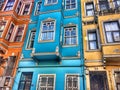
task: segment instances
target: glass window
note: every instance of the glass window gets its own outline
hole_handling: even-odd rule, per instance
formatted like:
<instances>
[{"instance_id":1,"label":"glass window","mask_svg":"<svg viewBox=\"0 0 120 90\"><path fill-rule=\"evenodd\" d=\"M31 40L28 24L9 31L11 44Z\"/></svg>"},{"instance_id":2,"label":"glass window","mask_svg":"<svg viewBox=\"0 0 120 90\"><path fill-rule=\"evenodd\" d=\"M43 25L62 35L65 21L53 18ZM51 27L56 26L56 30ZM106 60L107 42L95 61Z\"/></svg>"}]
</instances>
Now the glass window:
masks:
<instances>
[{"instance_id":1,"label":"glass window","mask_svg":"<svg viewBox=\"0 0 120 90\"><path fill-rule=\"evenodd\" d=\"M28 15L29 14L30 4L25 4L24 11L23 9L23 14L21 15Z\"/></svg>"},{"instance_id":2,"label":"glass window","mask_svg":"<svg viewBox=\"0 0 120 90\"><path fill-rule=\"evenodd\" d=\"M57 3L57 0L46 0L46 4L52 4Z\"/></svg>"},{"instance_id":3,"label":"glass window","mask_svg":"<svg viewBox=\"0 0 120 90\"><path fill-rule=\"evenodd\" d=\"M88 2L90 3L86 3L86 16L93 16L94 14L94 6L93 2Z\"/></svg>"},{"instance_id":4,"label":"glass window","mask_svg":"<svg viewBox=\"0 0 120 90\"><path fill-rule=\"evenodd\" d=\"M99 7L101 11L106 10L110 9L109 8L109 4L107 0L99 0Z\"/></svg>"},{"instance_id":5,"label":"glass window","mask_svg":"<svg viewBox=\"0 0 120 90\"><path fill-rule=\"evenodd\" d=\"M2 34L5 27L6 23L5 21L0 21L0 37L2 37Z\"/></svg>"},{"instance_id":6,"label":"glass window","mask_svg":"<svg viewBox=\"0 0 120 90\"><path fill-rule=\"evenodd\" d=\"M40 75L39 77L37 90L56 90L54 89L55 87L55 75Z\"/></svg>"},{"instance_id":7,"label":"glass window","mask_svg":"<svg viewBox=\"0 0 120 90\"><path fill-rule=\"evenodd\" d=\"M119 22L117 21L112 21L108 22L105 22L104 25L106 37L107 42L110 43L115 43L113 42L117 43L115 42L120 42L120 29Z\"/></svg>"},{"instance_id":8,"label":"glass window","mask_svg":"<svg viewBox=\"0 0 120 90\"><path fill-rule=\"evenodd\" d=\"M21 5L22 7L22 3L21 0L18 4L17 8L16 9L16 13L19 14L20 13Z\"/></svg>"},{"instance_id":9,"label":"glass window","mask_svg":"<svg viewBox=\"0 0 120 90\"><path fill-rule=\"evenodd\" d=\"M115 81L117 90L120 90L120 71L116 71L118 72L114 72L115 77Z\"/></svg>"},{"instance_id":10,"label":"glass window","mask_svg":"<svg viewBox=\"0 0 120 90\"><path fill-rule=\"evenodd\" d=\"M120 0L114 0L114 4L116 8L119 8L120 6Z\"/></svg>"},{"instance_id":11,"label":"glass window","mask_svg":"<svg viewBox=\"0 0 120 90\"><path fill-rule=\"evenodd\" d=\"M93 50L98 49L98 43L96 30L92 31L88 31L88 40L89 50Z\"/></svg>"},{"instance_id":12,"label":"glass window","mask_svg":"<svg viewBox=\"0 0 120 90\"><path fill-rule=\"evenodd\" d=\"M27 48L33 48L33 47L35 36L36 31L31 31L30 34L28 43Z\"/></svg>"},{"instance_id":13,"label":"glass window","mask_svg":"<svg viewBox=\"0 0 120 90\"><path fill-rule=\"evenodd\" d=\"M7 34L5 39L8 41L10 41L11 36L13 32L15 26L13 25L15 24L11 24Z\"/></svg>"},{"instance_id":14,"label":"glass window","mask_svg":"<svg viewBox=\"0 0 120 90\"><path fill-rule=\"evenodd\" d=\"M24 25L20 25L22 26L18 26L16 35L14 41L17 42L21 41L24 30Z\"/></svg>"},{"instance_id":15,"label":"glass window","mask_svg":"<svg viewBox=\"0 0 120 90\"><path fill-rule=\"evenodd\" d=\"M8 1L6 5L4 10L7 11L12 10L15 0L8 0Z\"/></svg>"},{"instance_id":16,"label":"glass window","mask_svg":"<svg viewBox=\"0 0 120 90\"><path fill-rule=\"evenodd\" d=\"M65 9L72 9L76 8L76 0L64 0L66 1L65 4Z\"/></svg>"},{"instance_id":17,"label":"glass window","mask_svg":"<svg viewBox=\"0 0 120 90\"><path fill-rule=\"evenodd\" d=\"M37 16L40 12L42 2L38 2L36 6L35 16L36 14Z\"/></svg>"},{"instance_id":18,"label":"glass window","mask_svg":"<svg viewBox=\"0 0 120 90\"><path fill-rule=\"evenodd\" d=\"M90 71L90 75L89 73L90 77L90 90L109 90L107 78L106 72L104 71Z\"/></svg>"},{"instance_id":19,"label":"glass window","mask_svg":"<svg viewBox=\"0 0 120 90\"><path fill-rule=\"evenodd\" d=\"M53 40L54 39L55 27L55 22L53 21L45 21L47 22L43 22L42 25L41 38L41 40L45 41L46 40Z\"/></svg>"},{"instance_id":20,"label":"glass window","mask_svg":"<svg viewBox=\"0 0 120 90\"><path fill-rule=\"evenodd\" d=\"M76 45L77 44L77 40L76 27L75 26L73 27L67 27L63 30L65 30L64 33L65 31L64 36L64 45Z\"/></svg>"},{"instance_id":21,"label":"glass window","mask_svg":"<svg viewBox=\"0 0 120 90\"><path fill-rule=\"evenodd\" d=\"M30 90L32 79L32 75L34 74L30 72L28 73L29 72L26 72L22 73L19 84L19 86L18 90Z\"/></svg>"},{"instance_id":22,"label":"glass window","mask_svg":"<svg viewBox=\"0 0 120 90\"><path fill-rule=\"evenodd\" d=\"M79 80L78 82L79 78L78 80L79 76L77 75L67 75L66 78L66 89L64 90L79 90Z\"/></svg>"}]
</instances>

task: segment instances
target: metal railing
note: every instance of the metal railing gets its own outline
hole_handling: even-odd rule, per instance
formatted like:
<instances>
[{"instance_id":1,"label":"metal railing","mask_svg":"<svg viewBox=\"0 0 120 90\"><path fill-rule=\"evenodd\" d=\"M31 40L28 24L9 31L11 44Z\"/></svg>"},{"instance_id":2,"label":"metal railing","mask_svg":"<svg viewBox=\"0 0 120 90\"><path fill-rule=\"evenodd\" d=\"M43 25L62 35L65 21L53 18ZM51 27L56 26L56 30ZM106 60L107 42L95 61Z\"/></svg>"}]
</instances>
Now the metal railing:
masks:
<instances>
[{"instance_id":1,"label":"metal railing","mask_svg":"<svg viewBox=\"0 0 120 90\"><path fill-rule=\"evenodd\" d=\"M116 1L111 1L113 2L100 3L96 4L95 7L95 14L100 15L105 15L117 13L120 13L120 0L119 3Z\"/></svg>"}]
</instances>

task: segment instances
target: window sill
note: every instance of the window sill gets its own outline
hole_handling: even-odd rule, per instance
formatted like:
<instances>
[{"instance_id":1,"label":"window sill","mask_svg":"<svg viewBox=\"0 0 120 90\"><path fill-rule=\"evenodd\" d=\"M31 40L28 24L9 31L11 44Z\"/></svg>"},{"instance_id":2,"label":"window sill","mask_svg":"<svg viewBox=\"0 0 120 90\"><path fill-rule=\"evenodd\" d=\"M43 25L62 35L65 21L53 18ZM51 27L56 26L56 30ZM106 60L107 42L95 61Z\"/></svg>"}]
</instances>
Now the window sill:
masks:
<instances>
[{"instance_id":1,"label":"window sill","mask_svg":"<svg viewBox=\"0 0 120 90\"><path fill-rule=\"evenodd\" d=\"M94 17L94 15L92 16L83 16L83 18L90 18Z\"/></svg>"},{"instance_id":2,"label":"window sill","mask_svg":"<svg viewBox=\"0 0 120 90\"><path fill-rule=\"evenodd\" d=\"M79 45L77 44L73 45L62 45L62 47L75 47Z\"/></svg>"},{"instance_id":3,"label":"window sill","mask_svg":"<svg viewBox=\"0 0 120 90\"><path fill-rule=\"evenodd\" d=\"M65 11L68 11L77 9L78 8L74 8L70 9L65 9Z\"/></svg>"},{"instance_id":4,"label":"window sill","mask_svg":"<svg viewBox=\"0 0 120 90\"><path fill-rule=\"evenodd\" d=\"M116 45L120 45L120 43L104 43L106 44L102 44L100 45L105 46Z\"/></svg>"},{"instance_id":5,"label":"window sill","mask_svg":"<svg viewBox=\"0 0 120 90\"><path fill-rule=\"evenodd\" d=\"M94 49L96 50L87 50L84 52L100 52L102 50L98 49Z\"/></svg>"},{"instance_id":6,"label":"window sill","mask_svg":"<svg viewBox=\"0 0 120 90\"><path fill-rule=\"evenodd\" d=\"M46 3L44 4L45 6L49 6L57 4L58 2L55 3L47 4Z\"/></svg>"},{"instance_id":7,"label":"window sill","mask_svg":"<svg viewBox=\"0 0 120 90\"><path fill-rule=\"evenodd\" d=\"M41 43L45 43L54 42L54 40L40 40L37 42Z\"/></svg>"}]
</instances>

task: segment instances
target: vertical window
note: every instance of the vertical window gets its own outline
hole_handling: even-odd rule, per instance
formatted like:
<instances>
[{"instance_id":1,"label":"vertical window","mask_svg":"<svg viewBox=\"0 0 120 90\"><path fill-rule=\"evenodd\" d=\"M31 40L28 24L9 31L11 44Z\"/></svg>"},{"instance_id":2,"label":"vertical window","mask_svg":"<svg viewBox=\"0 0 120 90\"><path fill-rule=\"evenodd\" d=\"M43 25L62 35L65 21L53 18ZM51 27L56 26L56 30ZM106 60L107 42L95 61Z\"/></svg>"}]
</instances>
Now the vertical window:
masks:
<instances>
[{"instance_id":1,"label":"vertical window","mask_svg":"<svg viewBox=\"0 0 120 90\"><path fill-rule=\"evenodd\" d=\"M65 4L65 9L72 9L76 8L76 0L64 0L66 1Z\"/></svg>"},{"instance_id":2,"label":"vertical window","mask_svg":"<svg viewBox=\"0 0 120 90\"><path fill-rule=\"evenodd\" d=\"M24 10L23 11L23 15L28 15L29 14L30 4L25 4Z\"/></svg>"},{"instance_id":3,"label":"vertical window","mask_svg":"<svg viewBox=\"0 0 120 90\"><path fill-rule=\"evenodd\" d=\"M41 40L45 41L46 40L53 40L54 39L55 27L55 21L45 21L47 22L43 22L42 25L41 38Z\"/></svg>"},{"instance_id":4,"label":"vertical window","mask_svg":"<svg viewBox=\"0 0 120 90\"><path fill-rule=\"evenodd\" d=\"M114 0L114 2L115 8L119 8L120 6L120 0Z\"/></svg>"},{"instance_id":5,"label":"vertical window","mask_svg":"<svg viewBox=\"0 0 120 90\"><path fill-rule=\"evenodd\" d=\"M19 14L20 13L21 5L22 7L22 3L21 0L18 4L17 8L16 9L16 13Z\"/></svg>"},{"instance_id":6,"label":"vertical window","mask_svg":"<svg viewBox=\"0 0 120 90\"><path fill-rule=\"evenodd\" d=\"M120 42L120 26L118 21L112 21L108 22L105 22L104 25L105 31L106 39L108 43L113 43Z\"/></svg>"},{"instance_id":7,"label":"vertical window","mask_svg":"<svg viewBox=\"0 0 120 90\"><path fill-rule=\"evenodd\" d=\"M55 90L55 75L40 75L39 77L37 90Z\"/></svg>"},{"instance_id":8,"label":"vertical window","mask_svg":"<svg viewBox=\"0 0 120 90\"><path fill-rule=\"evenodd\" d=\"M109 4L107 0L99 0L99 7L101 11L106 10L110 9L109 8Z\"/></svg>"},{"instance_id":9,"label":"vertical window","mask_svg":"<svg viewBox=\"0 0 120 90\"><path fill-rule=\"evenodd\" d=\"M88 31L88 40L89 50L93 50L98 49L98 42L96 30L92 31Z\"/></svg>"},{"instance_id":10,"label":"vertical window","mask_svg":"<svg viewBox=\"0 0 120 90\"><path fill-rule=\"evenodd\" d=\"M0 21L0 37L2 37L2 34L5 27L6 23L5 21Z\"/></svg>"},{"instance_id":11,"label":"vertical window","mask_svg":"<svg viewBox=\"0 0 120 90\"><path fill-rule=\"evenodd\" d=\"M33 47L35 36L36 31L31 31L30 34L28 44L27 48L33 48Z\"/></svg>"},{"instance_id":12,"label":"vertical window","mask_svg":"<svg viewBox=\"0 0 120 90\"><path fill-rule=\"evenodd\" d=\"M30 72L28 73L29 72L26 72L22 73L19 84L19 86L18 90L30 90L32 79L32 75L34 74Z\"/></svg>"},{"instance_id":13,"label":"vertical window","mask_svg":"<svg viewBox=\"0 0 120 90\"><path fill-rule=\"evenodd\" d=\"M15 0L8 0L8 1L6 5L4 10L7 11L12 10Z\"/></svg>"},{"instance_id":14,"label":"vertical window","mask_svg":"<svg viewBox=\"0 0 120 90\"><path fill-rule=\"evenodd\" d=\"M66 78L66 89L64 90L79 90L79 76L77 75L67 75Z\"/></svg>"},{"instance_id":15,"label":"vertical window","mask_svg":"<svg viewBox=\"0 0 120 90\"><path fill-rule=\"evenodd\" d=\"M20 26L18 26L16 35L14 41L17 42L21 41L22 40L22 36L24 31L24 25Z\"/></svg>"},{"instance_id":16,"label":"vertical window","mask_svg":"<svg viewBox=\"0 0 120 90\"><path fill-rule=\"evenodd\" d=\"M42 2L38 2L36 6L35 16L36 14L37 16L40 12Z\"/></svg>"},{"instance_id":17,"label":"vertical window","mask_svg":"<svg viewBox=\"0 0 120 90\"><path fill-rule=\"evenodd\" d=\"M9 41L10 41L11 36L14 29L14 24L11 24L7 34L5 39Z\"/></svg>"},{"instance_id":18,"label":"vertical window","mask_svg":"<svg viewBox=\"0 0 120 90\"><path fill-rule=\"evenodd\" d=\"M64 34L64 45L76 45L77 43L77 38L76 27L74 26L72 27L65 27L64 31L65 29Z\"/></svg>"},{"instance_id":19,"label":"vertical window","mask_svg":"<svg viewBox=\"0 0 120 90\"><path fill-rule=\"evenodd\" d=\"M116 72L114 72L115 77L115 81L117 90L120 90L120 72L118 71Z\"/></svg>"},{"instance_id":20,"label":"vertical window","mask_svg":"<svg viewBox=\"0 0 120 90\"><path fill-rule=\"evenodd\" d=\"M107 76L105 71L90 71L90 75L89 73L90 77L90 90L109 90L108 85Z\"/></svg>"},{"instance_id":21,"label":"vertical window","mask_svg":"<svg viewBox=\"0 0 120 90\"><path fill-rule=\"evenodd\" d=\"M46 0L46 4L52 4L57 3L57 0Z\"/></svg>"},{"instance_id":22,"label":"vertical window","mask_svg":"<svg viewBox=\"0 0 120 90\"><path fill-rule=\"evenodd\" d=\"M4 3L4 0L1 0L0 3L0 9L1 11Z\"/></svg>"},{"instance_id":23,"label":"vertical window","mask_svg":"<svg viewBox=\"0 0 120 90\"><path fill-rule=\"evenodd\" d=\"M93 2L88 2L90 3L86 3L86 16L93 16L94 14L94 6Z\"/></svg>"}]
</instances>

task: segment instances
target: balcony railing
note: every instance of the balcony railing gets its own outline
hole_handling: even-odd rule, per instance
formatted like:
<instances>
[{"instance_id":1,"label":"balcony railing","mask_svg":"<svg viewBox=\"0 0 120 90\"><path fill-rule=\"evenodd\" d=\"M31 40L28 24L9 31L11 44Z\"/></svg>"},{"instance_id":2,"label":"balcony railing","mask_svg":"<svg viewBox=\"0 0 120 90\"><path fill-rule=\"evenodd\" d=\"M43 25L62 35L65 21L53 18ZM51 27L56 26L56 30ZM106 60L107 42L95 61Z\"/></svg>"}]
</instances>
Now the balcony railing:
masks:
<instances>
[{"instance_id":1,"label":"balcony railing","mask_svg":"<svg viewBox=\"0 0 120 90\"><path fill-rule=\"evenodd\" d=\"M95 14L100 15L106 15L116 13L120 13L120 1L114 1L112 2L108 2L100 3L96 4L95 9Z\"/></svg>"}]
</instances>

